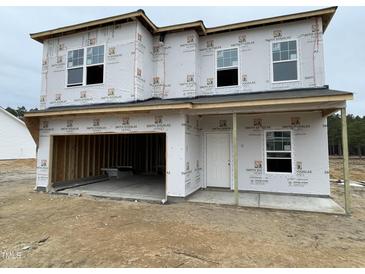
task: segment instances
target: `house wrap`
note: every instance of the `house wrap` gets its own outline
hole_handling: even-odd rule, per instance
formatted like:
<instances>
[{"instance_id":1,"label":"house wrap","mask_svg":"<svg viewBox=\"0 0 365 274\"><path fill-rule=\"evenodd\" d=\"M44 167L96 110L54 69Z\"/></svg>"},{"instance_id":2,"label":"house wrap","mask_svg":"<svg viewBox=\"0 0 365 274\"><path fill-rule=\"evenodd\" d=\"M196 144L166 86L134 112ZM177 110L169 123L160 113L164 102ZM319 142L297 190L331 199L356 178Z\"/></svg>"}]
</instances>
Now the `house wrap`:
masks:
<instances>
[{"instance_id":1,"label":"house wrap","mask_svg":"<svg viewBox=\"0 0 365 274\"><path fill-rule=\"evenodd\" d=\"M32 34L31 38L43 44L42 71L42 85L40 93L40 110L26 114L27 124L37 144L37 189L53 191L60 185L64 187L80 181L105 176L105 169L130 169L135 174L161 176L165 197L185 197L202 188L216 188L232 190L329 196L330 192L327 135L327 115L347 106L345 101L352 99L352 93L330 89L325 80L323 44L326 30L337 8L328 8L319 10L208 28L200 21L158 28L142 10L130 13Z\"/></svg>"}]
</instances>

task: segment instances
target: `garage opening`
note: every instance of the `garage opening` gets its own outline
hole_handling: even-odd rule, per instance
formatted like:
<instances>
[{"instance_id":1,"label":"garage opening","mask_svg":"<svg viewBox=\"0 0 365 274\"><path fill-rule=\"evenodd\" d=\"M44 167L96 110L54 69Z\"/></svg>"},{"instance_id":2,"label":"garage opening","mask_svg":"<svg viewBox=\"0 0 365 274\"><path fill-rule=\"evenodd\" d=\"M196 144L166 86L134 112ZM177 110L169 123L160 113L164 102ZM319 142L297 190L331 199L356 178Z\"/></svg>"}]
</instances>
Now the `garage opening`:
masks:
<instances>
[{"instance_id":1,"label":"garage opening","mask_svg":"<svg viewBox=\"0 0 365 274\"><path fill-rule=\"evenodd\" d=\"M164 133L143 133L139 134L112 134L53 136L52 163L52 187L57 191L72 194L84 194L96 196L143 200L156 200L160 201L165 198L166 142L166 137Z\"/></svg>"}]
</instances>

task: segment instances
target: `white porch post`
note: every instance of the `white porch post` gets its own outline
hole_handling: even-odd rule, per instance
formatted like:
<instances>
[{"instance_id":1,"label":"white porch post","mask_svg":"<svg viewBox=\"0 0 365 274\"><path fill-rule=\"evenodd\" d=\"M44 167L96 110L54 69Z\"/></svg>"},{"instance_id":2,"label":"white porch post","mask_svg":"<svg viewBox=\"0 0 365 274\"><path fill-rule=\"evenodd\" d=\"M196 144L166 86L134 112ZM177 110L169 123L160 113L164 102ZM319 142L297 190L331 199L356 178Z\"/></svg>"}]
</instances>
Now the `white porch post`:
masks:
<instances>
[{"instance_id":1,"label":"white porch post","mask_svg":"<svg viewBox=\"0 0 365 274\"><path fill-rule=\"evenodd\" d=\"M238 156L237 137L237 114L235 113L233 113L232 126L233 130L232 134L233 144L233 174L234 190L235 204L238 205L239 205L239 201L238 184Z\"/></svg>"},{"instance_id":2,"label":"white porch post","mask_svg":"<svg viewBox=\"0 0 365 274\"><path fill-rule=\"evenodd\" d=\"M345 208L346 214L351 214L351 200L350 195L349 174L349 158L348 145L347 124L346 111L346 107L341 109L342 134L342 140L343 162L343 170L344 188L345 204Z\"/></svg>"}]
</instances>

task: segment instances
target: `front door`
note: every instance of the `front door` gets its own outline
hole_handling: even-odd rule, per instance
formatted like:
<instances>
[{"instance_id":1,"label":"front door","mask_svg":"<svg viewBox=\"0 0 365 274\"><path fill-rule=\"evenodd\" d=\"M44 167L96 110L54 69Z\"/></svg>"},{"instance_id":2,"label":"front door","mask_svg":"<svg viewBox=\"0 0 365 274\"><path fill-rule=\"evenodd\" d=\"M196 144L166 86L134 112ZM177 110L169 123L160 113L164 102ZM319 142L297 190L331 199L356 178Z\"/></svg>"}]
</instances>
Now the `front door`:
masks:
<instances>
[{"instance_id":1,"label":"front door","mask_svg":"<svg viewBox=\"0 0 365 274\"><path fill-rule=\"evenodd\" d=\"M207 187L213 187L230 188L230 133L206 133L206 179Z\"/></svg>"}]
</instances>

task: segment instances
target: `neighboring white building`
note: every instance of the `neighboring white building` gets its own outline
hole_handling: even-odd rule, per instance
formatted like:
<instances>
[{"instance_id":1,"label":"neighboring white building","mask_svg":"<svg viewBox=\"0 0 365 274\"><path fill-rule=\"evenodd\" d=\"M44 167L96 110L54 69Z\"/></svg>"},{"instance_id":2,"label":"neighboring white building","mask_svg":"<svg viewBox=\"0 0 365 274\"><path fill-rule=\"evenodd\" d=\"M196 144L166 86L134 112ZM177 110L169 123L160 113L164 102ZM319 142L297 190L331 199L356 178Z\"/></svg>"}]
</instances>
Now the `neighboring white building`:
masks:
<instances>
[{"instance_id":1,"label":"neighboring white building","mask_svg":"<svg viewBox=\"0 0 365 274\"><path fill-rule=\"evenodd\" d=\"M329 8L319 10L210 28L206 28L202 21L157 28L142 10L127 14L33 34L32 38L43 43L42 82L39 111L26 114L27 124L39 146L37 165L37 189L50 190L60 182L65 183L99 176L103 169L129 165L138 173L151 174L155 172L164 175L162 183L165 197L185 197L202 188L220 188L230 190L283 193L330 196L329 167L327 144L327 115L346 107L346 100L352 100L352 93L329 89L325 82L323 50L324 33L337 8Z\"/></svg>"},{"instance_id":2,"label":"neighboring white building","mask_svg":"<svg viewBox=\"0 0 365 274\"><path fill-rule=\"evenodd\" d=\"M0 160L15 159L21 159L36 158L36 145L26 126L24 122L14 116L4 109L0 107Z\"/></svg>"}]
</instances>

